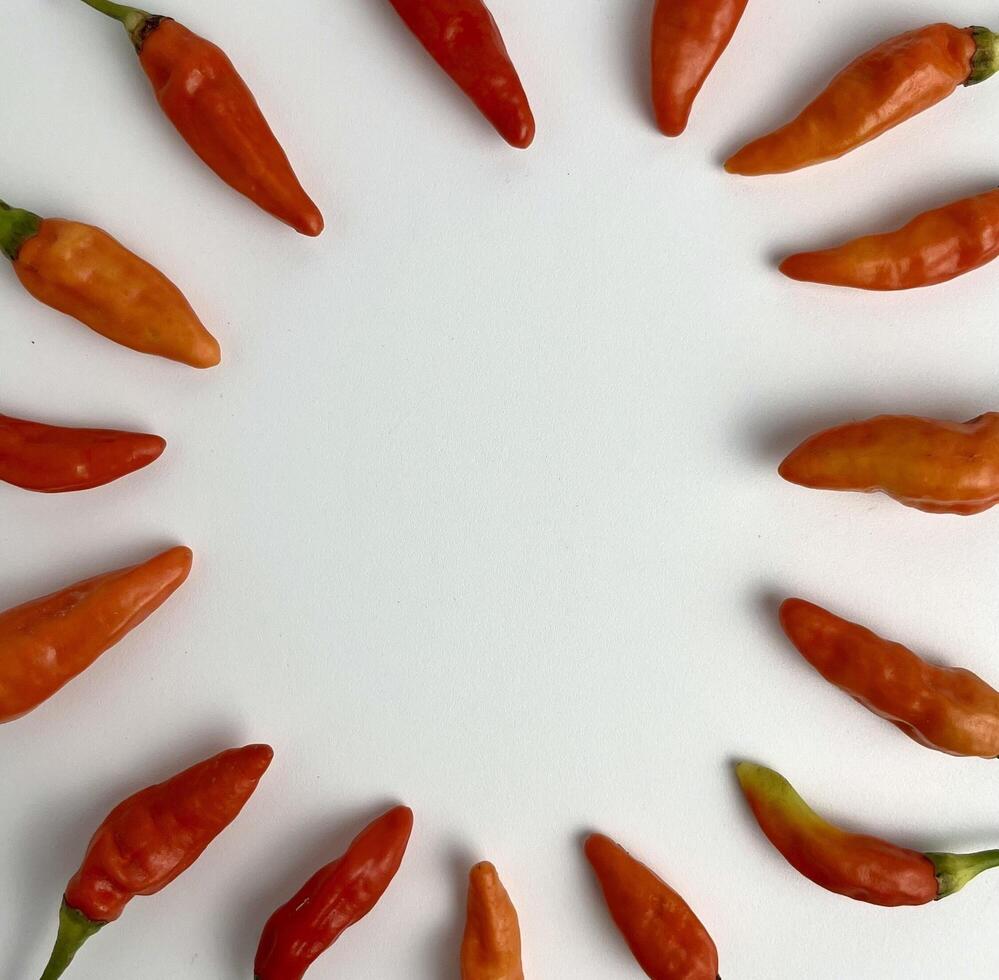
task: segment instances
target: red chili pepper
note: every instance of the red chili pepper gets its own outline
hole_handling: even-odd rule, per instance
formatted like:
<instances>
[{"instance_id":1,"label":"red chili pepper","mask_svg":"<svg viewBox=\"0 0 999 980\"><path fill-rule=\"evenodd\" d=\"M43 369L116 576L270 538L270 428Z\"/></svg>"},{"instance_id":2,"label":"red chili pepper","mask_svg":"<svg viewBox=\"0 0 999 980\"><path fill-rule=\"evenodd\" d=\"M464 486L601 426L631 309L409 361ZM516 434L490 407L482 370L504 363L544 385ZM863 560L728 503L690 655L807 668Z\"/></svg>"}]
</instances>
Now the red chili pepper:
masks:
<instances>
[{"instance_id":1,"label":"red chili pepper","mask_svg":"<svg viewBox=\"0 0 999 980\"><path fill-rule=\"evenodd\" d=\"M936 24L891 39L859 57L839 74L824 91L792 121L776 131L745 146L724 165L729 172L749 176L788 172L839 157L947 98L959 85L972 85L988 79L999 67L996 35L984 28L959 29L947 24Z\"/></svg>"},{"instance_id":2,"label":"red chili pepper","mask_svg":"<svg viewBox=\"0 0 999 980\"><path fill-rule=\"evenodd\" d=\"M524 980L522 961L522 942L517 912L493 865L488 862L482 862L472 867L469 877L466 922L460 954L461 980Z\"/></svg>"},{"instance_id":3,"label":"red chili pepper","mask_svg":"<svg viewBox=\"0 0 999 980\"><path fill-rule=\"evenodd\" d=\"M535 133L535 122L524 90L495 21L482 0L390 0L397 12L428 52L473 102L506 141L518 148L526 148L532 143Z\"/></svg>"},{"instance_id":4,"label":"red chili pepper","mask_svg":"<svg viewBox=\"0 0 999 980\"><path fill-rule=\"evenodd\" d=\"M659 127L666 136L679 136L686 127L693 104L707 78L733 37L749 0L656 0L653 19L652 44L652 83L653 101Z\"/></svg>"},{"instance_id":5,"label":"red chili pepper","mask_svg":"<svg viewBox=\"0 0 999 980\"><path fill-rule=\"evenodd\" d=\"M275 911L264 927L255 959L254 973L256 980L301 980L310 965L349 928L367 915L385 892L401 865L412 830L413 814L408 807L399 806L380 816L361 832L342 856L319 870L290 901Z\"/></svg>"},{"instance_id":6,"label":"red chili pepper","mask_svg":"<svg viewBox=\"0 0 999 980\"><path fill-rule=\"evenodd\" d=\"M224 181L267 212L305 235L318 236L325 226L320 211L305 192L251 92L223 50L173 20L107 0L84 0L88 5L121 22L133 42L162 109L192 150Z\"/></svg>"},{"instance_id":7,"label":"red chili pepper","mask_svg":"<svg viewBox=\"0 0 999 980\"><path fill-rule=\"evenodd\" d=\"M267 745L252 745L218 754L157 785L142 790L118 805L106 818L92 838L80 868L69 882L60 911L59 935L42 980L55 980L62 975L86 940L108 923L116 920L133 897L154 895L188 869L211 843L239 814L273 759L273 750Z\"/></svg>"}]
</instances>

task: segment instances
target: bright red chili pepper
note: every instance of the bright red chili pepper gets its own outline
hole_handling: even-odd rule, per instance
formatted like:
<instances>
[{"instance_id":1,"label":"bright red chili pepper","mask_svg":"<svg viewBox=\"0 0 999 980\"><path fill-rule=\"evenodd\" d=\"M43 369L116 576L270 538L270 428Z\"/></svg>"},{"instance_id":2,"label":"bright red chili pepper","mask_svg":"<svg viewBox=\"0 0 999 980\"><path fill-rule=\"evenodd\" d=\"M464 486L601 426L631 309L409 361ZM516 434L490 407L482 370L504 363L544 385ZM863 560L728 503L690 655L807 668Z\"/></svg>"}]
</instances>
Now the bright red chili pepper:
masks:
<instances>
[{"instance_id":1,"label":"bright red chili pepper","mask_svg":"<svg viewBox=\"0 0 999 980\"><path fill-rule=\"evenodd\" d=\"M199 763L164 782L142 790L118 805L106 818L92 838L80 868L68 883L60 913L59 935L42 980L55 980L62 975L86 940L120 916L126 905L136 896L151 896L164 888L191 866L209 845L239 814L273 759L273 750L264 744L229 750Z\"/></svg>"},{"instance_id":2,"label":"bright red chili pepper","mask_svg":"<svg viewBox=\"0 0 999 980\"><path fill-rule=\"evenodd\" d=\"M527 148L535 136L535 122L523 87L495 21L482 0L391 0L393 7L428 52L473 102L506 141L518 148Z\"/></svg>"},{"instance_id":3,"label":"bright red chili pepper","mask_svg":"<svg viewBox=\"0 0 999 980\"><path fill-rule=\"evenodd\" d=\"M461 980L524 980L521 934L516 910L493 865L488 862L481 862L472 868L469 877L466 922L460 954Z\"/></svg>"}]
</instances>

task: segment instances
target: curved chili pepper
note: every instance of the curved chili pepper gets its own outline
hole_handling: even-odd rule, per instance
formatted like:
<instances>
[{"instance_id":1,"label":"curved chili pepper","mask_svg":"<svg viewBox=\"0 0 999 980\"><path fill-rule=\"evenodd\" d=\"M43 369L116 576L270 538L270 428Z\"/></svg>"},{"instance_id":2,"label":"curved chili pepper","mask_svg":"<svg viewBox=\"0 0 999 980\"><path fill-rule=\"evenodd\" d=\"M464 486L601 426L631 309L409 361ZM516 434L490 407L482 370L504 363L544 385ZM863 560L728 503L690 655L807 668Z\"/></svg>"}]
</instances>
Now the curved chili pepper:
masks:
<instances>
[{"instance_id":1,"label":"curved chili pepper","mask_svg":"<svg viewBox=\"0 0 999 980\"><path fill-rule=\"evenodd\" d=\"M990 412L964 423L907 416L880 416L863 421L849 423L815 434L800 445L780 464L779 473L784 479L809 488L884 493L903 504L929 513L971 515L983 512L999 502L999 413Z\"/></svg>"},{"instance_id":2,"label":"curved chili pepper","mask_svg":"<svg viewBox=\"0 0 999 980\"><path fill-rule=\"evenodd\" d=\"M318 236L325 227L321 213L303 189L285 153L263 115L251 91L222 50L171 19L107 0L82 0L90 6L120 22L132 40L162 110L189 146L223 181L275 217L307 236Z\"/></svg>"},{"instance_id":3,"label":"curved chili pepper","mask_svg":"<svg viewBox=\"0 0 999 980\"><path fill-rule=\"evenodd\" d=\"M466 923L461 949L461 980L524 980L519 922L516 910L493 865L486 861L474 866L470 871Z\"/></svg>"},{"instance_id":4,"label":"curved chili pepper","mask_svg":"<svg viewBox=\"0 0 999 980\"><path fill-rule=\"evenodd\" d=\"M973 27L962 30L947 24L935 24L890 39L856 59L831 82L828 88L803 110L799 116L781 128L746 145L724 164L728 172L749 176L788 172L837 158L942 101L959 86L976 84L989 78L999 67L998 36L985 28Z\"/></svg>"},{"instance_id":5,"label":"curved chili pepper","mask_svg":"<svg viewBox=\"0 0 999 980\"><path fill-rule=\"evenodd\" d=\"M0 200L0 249L12 260L15 273L28 292L41 302L74 318L110 340L140 352L157 355L202 369L220 363L220 348L214 337L206 330L181 292L160 272L98 228L74 222L42 218L27 211L11 208Z\"/></svg>"},{"instance_id":6,"label":"curved chili pepper","mask_svg":"<svg viewBox=\"0 0 999 980\"><path fill-rule=\"evenodd\" d=\"M652 41L652 95L659 128L666 136L678 136L684 131L694 102L708 76L732 39L749 0L656 0L653 18Z\"/></svg>"},{"instance_id":7,"label":"curved chili pepper","mask_svg":"<svg viewBox=\"0 0 999 980\"><path fill-rule=\"evenodd\" d=\"M343 855L318 871L291 900L274 912L264 927L255 959L254 972L256 980L301 980L310 965L349 928L367 915L385 892L401 865L412 830L413 814L409 807L399 806L390 810L368 825L354 840Z\"/></svg>"},{"instance_id":8,"label":"curved chili pepper","mask_svg":"<svg viewBox=\"0 0 999 980\"><path fill-rule=\"evenodd\" d=\"M273 759L273 751L268 745L253 745L231 749L199 763L164 782L138 792L114 808L92 837L82 864L68 884L61 908L58 938L41 980L55 980L62 975L86 940L121 915L126 905L136 896L151 896L164 888L191 866L209 845L239 814Z\"/></svg>"},{"instance_id":9,"label":"curved chili pepper","mask_svg":"<svg viewBox=\"0 0 999 980\"><path fill-rule=\"evenodd\" d=\"M773 845L797 871L825 889L859 901L889 907L922 905L952 895L983 871L999 866L999 849L967 854L921 853L876 838L846 832L828 823L811 809L784 778L775 771L744 761L737 766L737 775L744 794L760 827Z\"/></svg>"},{"instance_id":10,"label":"curved chili pepper","mask_svg":"<svg viewBox=\"0 0 999 980\"><path fill-rule=\"evenodd\" d=\"M99 575L54 593L0 613L0 723L9 722L33 710L88 667L165 602L187 578L194 558L190 549L177 546L141 564Z\"/></svg>"},{"instance_id":11,"label":"curved chili pepper","mask_svg":"<svg viewBox=\"0 0 999 980\"><path fill-rule=\"evenodd\" d=\"M716 980L718 973L718 954L714 943L704 927L683 899L647 867L639 862L612 840L599 833L587 838L584 847L586 856L595 872L612 918L639 964L651 980Z\"/></svg>"},{"instance_id":12,"label":"curved chili pepper","mask_svg":"<svg viewBox=\"0 0 999 980\"><path fill-rule=\"evenodd\" d=\"M506 141L516 148L527 148L535 137L535 123L523 86L508 53L496 22L482 0L389 0L399 15L428 52L472 101Z\"/></svg>"}]
</instances>

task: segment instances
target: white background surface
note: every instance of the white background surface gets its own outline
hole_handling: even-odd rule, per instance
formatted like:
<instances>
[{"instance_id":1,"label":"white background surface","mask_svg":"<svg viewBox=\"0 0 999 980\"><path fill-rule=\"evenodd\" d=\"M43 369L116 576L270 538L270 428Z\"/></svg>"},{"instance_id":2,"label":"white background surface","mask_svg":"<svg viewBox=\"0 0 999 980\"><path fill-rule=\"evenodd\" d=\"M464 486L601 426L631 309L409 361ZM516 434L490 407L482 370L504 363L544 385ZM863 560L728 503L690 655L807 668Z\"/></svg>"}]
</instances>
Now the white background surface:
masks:
<instances>
[{"instance_id":1,"label":"white background surface","mask_svg":"<svg viewBox=\"0 0 999 980\"><path fill-rule=\"evenodd\" d=\"M645 95L649 0L492 0L538 117L538 141L524 154L505 147L379 0L213 3L173 0L168 12L224 46L250 83L329 224L322 239L306 241L254 209L199 164L161 116L119 28L71 0L8 0L1 15L5 52L0 193L13 204L102 225L176 279L224 346L224 365L206 374L122 350L31 300L5 270L0 278L2 411L50 421L159 431L170 448L153 468L91 494L42 497L0 487L0 608L182 542L197 553L191 582L156 616L40 710L0 731L0 977L29 980L40 973L52 942L60 894L100 819L126 794L234 743L271 741L277 760L243 815L184 877L90 941L69 974L79 980L248 978L260 928L269 913L390 801L414 806L417 831L402 871L379 907L312 969L316 977L453 980L471 861L493 859L521 910L528 977L609 980L641 976L607 919L578 850L582 832L596 827L618 838L682 891L716 937L725 980L922 980L996 975L999 878L983 878L941 905L893 912L853 903L812 886L781 861L745 814L730 768L742 756L778 767L827 815L923 849L976 849L999 841L999 769L924 751L822 683L775 629L774 600L799 593L931 655L999 681L999 511L967 519L926 516L881 498L806 492L776 477L779 458L815 428L883 411L967 418L997 407L996 267L930 291L882 297L791 284L771 268L787 247L827 244L995 184L997 83L966 92L845 160L784 178L743 180L724 175L719 161L744 140L782 121L853 55L891 34L935 20L975 24L987 14L972 2L755 1L678 142L656 135Z\"/></svg>"}]
</instances>

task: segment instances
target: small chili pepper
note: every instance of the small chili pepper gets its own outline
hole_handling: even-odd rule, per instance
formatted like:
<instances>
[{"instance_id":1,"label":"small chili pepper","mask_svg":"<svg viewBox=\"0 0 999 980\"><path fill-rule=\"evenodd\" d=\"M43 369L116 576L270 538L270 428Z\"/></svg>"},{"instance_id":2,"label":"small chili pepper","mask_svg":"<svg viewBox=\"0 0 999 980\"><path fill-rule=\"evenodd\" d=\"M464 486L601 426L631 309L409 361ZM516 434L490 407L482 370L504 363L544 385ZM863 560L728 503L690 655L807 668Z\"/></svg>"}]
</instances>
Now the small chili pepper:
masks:
<instances>
[{"instance_id":1,"label":"small chili pepper","mask_svg":"<svg viewBox=\"0 0 999 980\"><path fill-rule=\"evenodd\" d=\"M516 148L527 148L535 137L535 123L523 86L508 53L496 22L482 0L391 0L392 5L412 32L441 67L465 93L506 141Z\"/></svg>"},{"instance_id":2,"label":"small chili pepper","mask_svg":"<svg viewBox=\"0 0 999 980\"><path fill-rule=\"evenodd\" d=\"M41 302L74 318L110 340L140 352L156 355L200 368L212 367L220 362L219 344L202 324L181 292L161 273L100 229L75 222L42 218L27 211L11 208L0 200L0 249L12 260L15 273L28 292Z\"/></svg>"},{"instance_id":3,"label":"small chili pepper","mask_svg":"<svg viewBox=\"0 0 999 980\"><path fill-rule=\"evenodd\" d=\"M737 775L744 794L760 827L773 845L797 871L825 889L862 902L889 907L921 905L953 895L981 872L999 866L999 849L968 854L920 853L876 838L846 832L828 823L811 809L784 778L775 771L743 761L737 767Z\"/></svg>"},{"instance_id":4,"label":"small chili pepper","mask_svg":"<svg viewBox=\"0 0 999 980\"><path fill-rule=\"evenodd\" d=\"M666 136L679 136L686 127L693 104L708 76L732 39L747 6L748 0L656 0L653 18L652 41L652 83L653 101L659 127Z\"/></svg>"},{"instance_id":5,"label":"small chili pepper","mask_svg":"<svg viewBox=\"0 0 999 980\"><path fill-rule=\"evenodd\" d=\"M343 932L366 916L378 902L399 869L412 831L413 815L409 807L399 806L390 810L368 825L354 840L343 855L319 870L290 901L276 910L264 927L255 959L254 972L256 980L300 980L316 958L337 941Z\"/></svg>"},{"instance_id":6,"label":"small chili pepper","mask_svg":"<svg viewBox=\"0 0 999 980\"><path fill-rule=\"evenodd\" d=\"M324 228L323 216L303 189L285 153L263 115L251 91L222 50L171 19L107 0L82 0L91 7L119 21L130 36L162 110L189 146L223 181L264 210L306 236L318 236Z\"/></svg>"},{"instance_id":7,"label":"small chili pepper","mask_svg":"<svg viewBox=\"0 0 999 980\"><path fill-rule=\"evenodd\" d=\"M787 125L744 146L724 165L729 172L749 176L788 172L837 158L942 101L961 85L974 85L991 77L999 67L996 33L976 26L962 30L941 22L892 38L857 58L832 81L828 88Z\"/></svg>"},{"instance_id":8,"label":"small chili pepper","mask_svg":"<svg viewBox=\"0 0 999 980\"><path fill-rule=\"evenodd\" d=\"M714 943L704 927L683 899L661 879L612 840L600 834L588 836L584 846L585 854L595 872L612 918L641 967L652 980L716 980L718 973L718 954Z\"/></svg>"},{"instance_id":9,"label":"small chili pepper","mask_svg":"<svg viewBox=\"0 0 999 980\"><path fill-rule=\"evenodd\" d=\"M907 416L882 416L838 426L814 435L801 444L780 464L779 473L785 480L810 488L847 491L883 492L904 505L930 513L972 515L985 511L999 502L999 413L990 412L964 423Z\"/></svg>"},{"instance_id":10,"label":"small chili pepper","mask_svg":"<svg viewBox=\"0 0 999 980\"><path fill-rule=\"evenodd\" d=\"M252 745L222 752L165 781L134 794L113 809L92 837L82 864L67 886L60 912L59 931L54 949L41 980L55 980L63 974L85 941L110 922L117 920L133 897L155 895L189 868L212 842L240 813L273 759L273 751L268 745Z\"/></svg>"},{"instance_id":11,"label":"small chili pepper","mask_svg":"<svg viewBox=\"0 0 999 980\"><path fill-rule=\"evenodd\" d=\"M517 912L493 865L483 861L472 868L469 877L466 927L461 948L461 980L525 980L522 964L521 936Z\"/></svg>"},{"instance_id":12,"label":"small chili pepper","mask_svg":"<svg viewBox=\"0 0 999 980\"><path fill-rule=\"evenodd\" d=\"M109 572L0 613L0 723L9 722L33 710L88 667L163 604L186 580L194 558L190 549L177 546L141 564Z\"/></svg>"}]
</instances>

